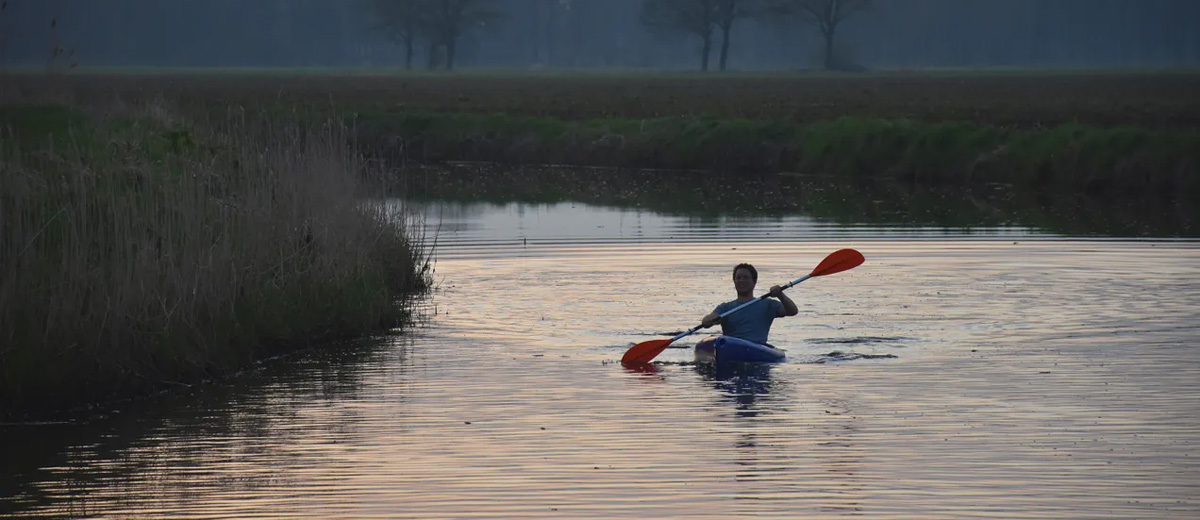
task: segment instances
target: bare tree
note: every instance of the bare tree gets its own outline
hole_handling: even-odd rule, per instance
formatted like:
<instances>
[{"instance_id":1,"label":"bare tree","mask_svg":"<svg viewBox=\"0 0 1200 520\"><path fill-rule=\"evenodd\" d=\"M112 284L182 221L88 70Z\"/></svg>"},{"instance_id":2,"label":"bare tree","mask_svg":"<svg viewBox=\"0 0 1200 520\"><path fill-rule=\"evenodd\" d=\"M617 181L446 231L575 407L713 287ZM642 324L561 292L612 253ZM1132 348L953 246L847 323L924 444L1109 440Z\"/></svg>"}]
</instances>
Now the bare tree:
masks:
<instances>
[{"instance_id":1,"label":"bare tree","mask_svg":"<svg viewBox=\"0 0 1200 520\"><path fill-rule=\"evenodd\" d=\"M728 54L731 40L730 35L734 23L739 19L753 15L765 6L764 0L643 0L641 15L642 23L653 29L668 31L689 33L700 38L702 42L701 57L701 71L708 71L714 31L719 29L722 37L719 58L719 71L727 70Z\"/></svg>"},{"instance_id":2,"label":"bare tree","mask_svg":"<svg viewBox=\"0 0 1200 520\"><path fill-rule=\"evenodd\" d=\"M430 0L370 0L375 15L376 21L374 28L394 43L405 46L405 70L411 70L417 38L428 22L428 12L431 5Z\"/></svg>"},{"instance_id":3,"label":"bare tree","mask_svg":"<svg viewBox=\"0 0 1200 520\"><path fill-rule=\"evenodd\" d=\"M720 0L644 0L640 14L642 23L654 30L688 33L698 37L702 40L701 57L701 70L707 72L709 67L709 57L711 52L713 32L717 23L717 5Z\"/></svg>"},{"instance_id":4,"label":"bare tree","mask_svg":"<svg viewBox=\"0 0 1200 520\"><path fill-rule=\"evenodd\" d=\"M8 17L6 12L8 7L8 0L3 0L0 6L0 74L7 73L7 38L8 34L7 23Z\"/></svg>"},{"instance_id":5,"label":"bare tree","mask_svg":"<svg viewBox=\"0 0 1200 520\"><path fill-rule=\"evenodd\" d=\"M445 69L450 71L454 67L457 51L458 39L467 32L484 27L489 22L499 18L499 12L493 9L493 0L426 0L433 4L428 11L428 23L430 38L430 67L435 63L436 52L439 47L445 51Z\"/></svg>"},{"instance_id":6,"label":"bare tree","mask_svg":"<svg viewBox=\"0 0 1200 520\"><path fill-rule=\"evenodd\" d=\"M730 43L730 32L736 20L756 14L763 6L762 0L716 0L715 10L716 18L715 23L721 31L722 39L719 60L719 71L726 71L727 60Z\"/></svg>"},{"instance_id":7,"label":"bare tree","mask_svg":"<svg viewBox=\"0 0 1200 520\"><path fill-rule=\"evenodd\" d=\"M570 1L564 2L560 0L531 0L530 18L535 32L532 38L533 44L533 63L540 65L552 66L555 62L556 46L556 30L560 17L561 11L570 9ZM545 52L543 57L543 48Z\"/></svg>"},{"instance_id":8,"label":"bare tree","mask_svg":"<svg viewBox=\"0 0 1200 520\"><path fill-rule=\"evenodd\" d=\"M444 65L447 71L453 69L457 52L457 44L460 37L467 32L481 27L498 16L498 12L491 8L492 0L370 0L377 19L376 28L394 42L405 46L405 66L410 69L417 41L423 39L428 43L429 57L428 66L431 70L438 64L439 52L444 51Z\"/></svg>"},{"instance_id":9,"label":"bare tree","mask_svg":"<svg viewBox=\"0 0 1200 520\"><path fill-rule=\"evenodd\" d=\"M839 68L843 65L836 62L834 52L834 39L836 31L841 23L854 14L870 10L872 6L872 0L773 0L773 12L780 13L791 13L797 15L806 23L816 26L821 31L824 43L824 54L823 67L827 70Z\"/></svg>"}]
</instances>

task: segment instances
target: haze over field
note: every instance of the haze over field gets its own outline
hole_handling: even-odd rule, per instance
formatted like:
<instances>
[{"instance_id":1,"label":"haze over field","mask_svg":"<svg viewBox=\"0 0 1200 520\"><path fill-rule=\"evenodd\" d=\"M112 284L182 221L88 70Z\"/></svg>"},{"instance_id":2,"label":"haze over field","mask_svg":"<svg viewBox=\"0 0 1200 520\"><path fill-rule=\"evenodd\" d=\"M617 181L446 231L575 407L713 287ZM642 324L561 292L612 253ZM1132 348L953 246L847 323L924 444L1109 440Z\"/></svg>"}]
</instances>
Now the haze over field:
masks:
<instances>
[{"instance_id":1,"label":"haze over field","mask_svg":"<svg viewBox=\"0 0 1200 520\"><path fill-rule=\"evenodd\" d=\"M688 70L767 70L956 67L1187 67L1200 65L1200 3L1193 0L750 0L261 0L210 0L202 2L162 0L7 0L0 14L0 53L6 66L70 68L77 66L329 67L496 68L635 68ZM825 35L833 42L828 54Z\"/></svg>"}]
</instances>

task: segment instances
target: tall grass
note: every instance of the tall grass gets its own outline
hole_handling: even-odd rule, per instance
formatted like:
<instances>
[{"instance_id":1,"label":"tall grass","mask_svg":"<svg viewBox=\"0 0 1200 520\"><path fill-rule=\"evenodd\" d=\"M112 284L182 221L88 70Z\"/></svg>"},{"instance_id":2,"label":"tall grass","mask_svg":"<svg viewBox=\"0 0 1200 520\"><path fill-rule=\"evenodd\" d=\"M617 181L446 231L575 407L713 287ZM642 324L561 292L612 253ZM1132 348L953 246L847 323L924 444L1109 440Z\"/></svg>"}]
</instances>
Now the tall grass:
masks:
<instances>
[{"instance_id":1,"label":"tall grass","mask_svg":"<svg viewBox=\"0 0 1200 520\"><path fill-rule=\"evenodd\" d=\"M79 404L88 400L128 394L234 371L263 356L336 338L404 324L409 309L404 298L428 288L428 267L420 237L412 237L413 221L394 206L364 203L364 196L380 188L384 174L349 150L347 128L333 123L304 126L253 116L237 108L216 125L191 125L161 103L149 103L98 119L76 108L57 106L1 107L0 234L0 416Z\"/></svg>"}]
</instances>

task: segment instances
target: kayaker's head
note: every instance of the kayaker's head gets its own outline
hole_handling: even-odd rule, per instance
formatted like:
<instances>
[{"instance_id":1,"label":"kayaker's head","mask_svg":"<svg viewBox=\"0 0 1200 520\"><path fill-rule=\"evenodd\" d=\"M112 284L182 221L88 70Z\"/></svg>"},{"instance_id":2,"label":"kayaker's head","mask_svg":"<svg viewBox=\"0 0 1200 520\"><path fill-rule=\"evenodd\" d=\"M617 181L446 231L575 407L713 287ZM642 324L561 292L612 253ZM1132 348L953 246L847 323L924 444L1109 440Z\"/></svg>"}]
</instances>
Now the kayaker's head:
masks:
<instances>
[{"instance_id":1,"label":"kayaker's head","mask_svg":"<svg viewBox=\"0 0 1200 520\"><path fill-rule=\"evenodd\" d=\"M750 264L746 263L742 263L735 266L732 275L736 291L739 297L752 296L757 280L757 270Z\"/></svg>"}]
</instances>

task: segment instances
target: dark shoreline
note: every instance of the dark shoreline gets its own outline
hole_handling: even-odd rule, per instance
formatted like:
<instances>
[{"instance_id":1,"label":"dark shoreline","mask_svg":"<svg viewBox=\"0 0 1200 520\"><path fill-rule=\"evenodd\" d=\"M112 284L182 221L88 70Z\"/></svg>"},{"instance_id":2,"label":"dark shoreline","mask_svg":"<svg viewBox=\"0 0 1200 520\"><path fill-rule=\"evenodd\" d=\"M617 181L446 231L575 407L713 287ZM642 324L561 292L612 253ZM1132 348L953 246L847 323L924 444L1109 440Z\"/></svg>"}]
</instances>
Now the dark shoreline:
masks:
<instances>
[{"instance_id":1,"label":"dark shoreline","mask_svg":"<svg viewBox=\"0 0 1200 520\"><path fill-rule=\"evenodd\" d=\"M1200 200L1200 131L1094 128L1071 124L1044 130L1009 130L969 124L931 123L849 118L805 124L764 121L680 117L650 120L605 119L578 122L497 114L428 113L358 114L353 119L359 147L365 154L398 162L479 161L510 165L552 164L640 169L697 170L755 175L784 173L829 174L848 179L879 177L937 185L997 182L1024 189L1096 196L1155 196L1170 200Z\"/></svg>"}]
</instances>

